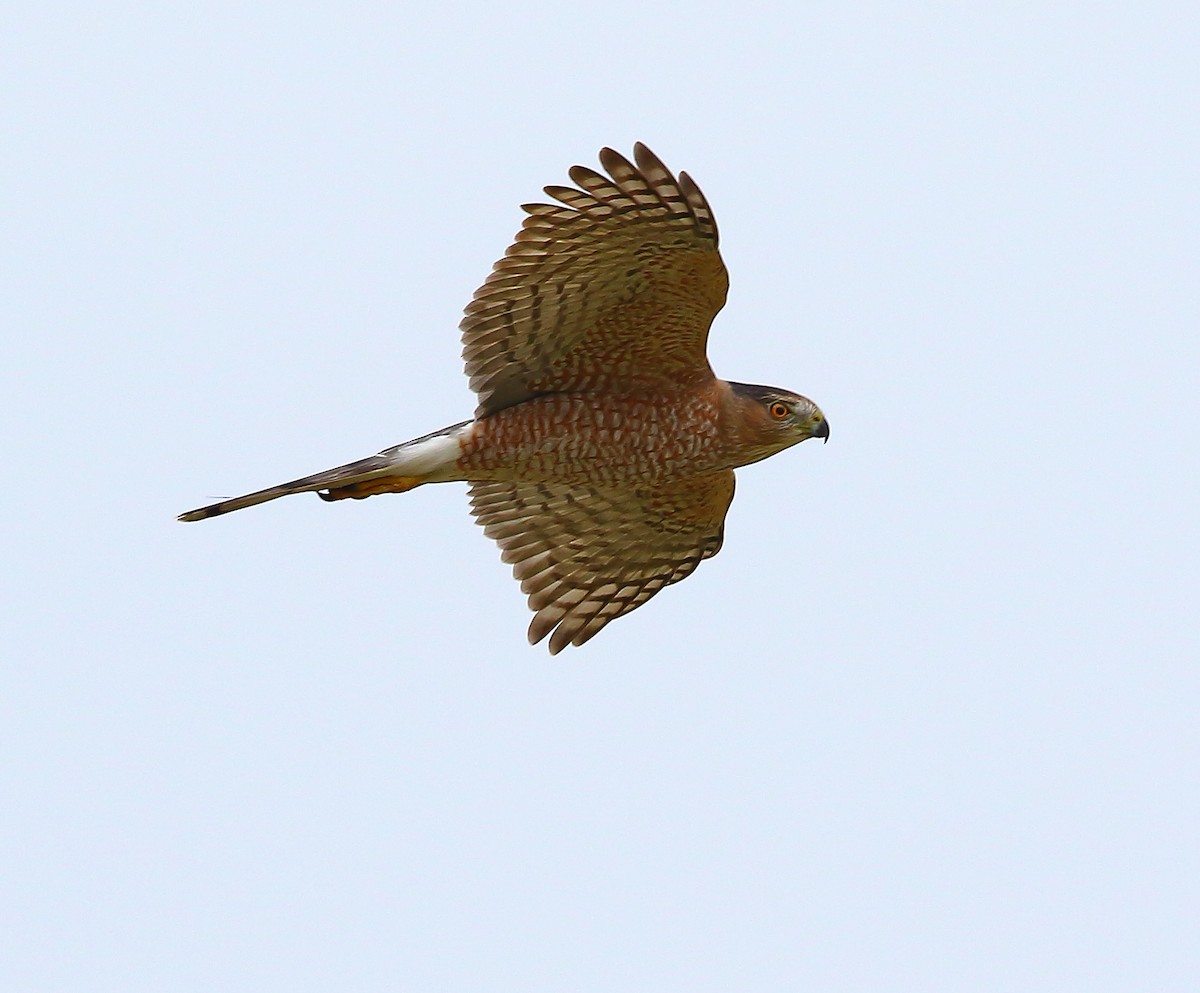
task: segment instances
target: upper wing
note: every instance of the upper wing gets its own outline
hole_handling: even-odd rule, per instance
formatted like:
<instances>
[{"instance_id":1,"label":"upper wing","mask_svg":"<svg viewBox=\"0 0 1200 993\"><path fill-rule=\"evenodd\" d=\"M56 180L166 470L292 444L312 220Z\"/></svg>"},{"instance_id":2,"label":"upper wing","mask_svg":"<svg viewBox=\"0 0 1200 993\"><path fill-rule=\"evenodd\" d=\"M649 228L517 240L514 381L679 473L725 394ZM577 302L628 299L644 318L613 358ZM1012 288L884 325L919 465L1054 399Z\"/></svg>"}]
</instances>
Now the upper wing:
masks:
<instances>
[{"instance_id":1,"label":"upper wing","mask_svg":"<svg viewBox=\"0 0 1200 993\"><path fill-rule=\"evenodd\" d=\"M542 393L591 390L712 376L704 349L710 324L725 301L729 278L717 249L718 231L706 199L686 172L677 178L640 142L634 148L636 166L608 147L599 154L609 177L582 166L572 167L570 177L581 189L551 186L545 192L563 205L531 204L523 207L529 214L514 242L467 307L461 325L466 371L479 401L476 416L482 416Z\"/></svg>"},{"instance_id":2,"label":"upper wing","mask_svg":"<svg viewBox=\"0 0 1200 993\"><path fill-rule=\"evenodd\" d=\"M631 490L506 481L475 482L470 487L472 514L501 548L502 560L510 563L535 615L528 632L531 644L552 633L549 648L554 655L569 643L579 646L612 620L640 606L665 586L686 578L702 560L716 554L721 547L724 520L734 492L734 472L726 470Z\"/></svg>"}]
</instances>

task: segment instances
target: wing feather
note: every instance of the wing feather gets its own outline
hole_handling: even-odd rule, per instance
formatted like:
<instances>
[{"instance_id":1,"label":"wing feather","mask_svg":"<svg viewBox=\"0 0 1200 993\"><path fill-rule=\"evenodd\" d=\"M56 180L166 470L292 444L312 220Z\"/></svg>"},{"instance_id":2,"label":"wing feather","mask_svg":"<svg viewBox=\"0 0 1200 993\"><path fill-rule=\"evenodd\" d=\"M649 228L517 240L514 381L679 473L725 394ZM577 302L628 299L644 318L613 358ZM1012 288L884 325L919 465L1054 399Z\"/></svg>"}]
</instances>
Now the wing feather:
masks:
<instances>
[{"instance_id":1,"label":"wing feather","mask_svg":"<svg viewBox=\"0 0 1200 993\"><path fill-rule=\"evenodd\" d=\"M652 383L688 381L712 377L704 351L711 322L724 303L729 280L718 250L718 230L704 195L684 172L678 179L640 142L634 149L634 163L608 147L599 154L605 174L580 165L568 173L577 187L549 186L544 190L558 204L528 204L522 229L467 307L461 326L467 375L478 396L477 416L483 416L541 393L631 388Z\"/></svg>"},{"instance_id":2,"label":"wing feather","mask_svg":"<svg viewBox=\"0 0 1200 993\"><path fill-rule=\"evenodd\" d=\"M554 655L568 644L581 645L614 619L639 607L664 587L688 577L702 560L716 554L722 543L724 520L734 492L734 472L726 470L632 489L580 488L562 484L501 481L475 482L470 489L472 514L500 547L502 560L510 564L535 614L528 633L532 644L550 635L550 651Z\"/></svg>"}]
</instances>

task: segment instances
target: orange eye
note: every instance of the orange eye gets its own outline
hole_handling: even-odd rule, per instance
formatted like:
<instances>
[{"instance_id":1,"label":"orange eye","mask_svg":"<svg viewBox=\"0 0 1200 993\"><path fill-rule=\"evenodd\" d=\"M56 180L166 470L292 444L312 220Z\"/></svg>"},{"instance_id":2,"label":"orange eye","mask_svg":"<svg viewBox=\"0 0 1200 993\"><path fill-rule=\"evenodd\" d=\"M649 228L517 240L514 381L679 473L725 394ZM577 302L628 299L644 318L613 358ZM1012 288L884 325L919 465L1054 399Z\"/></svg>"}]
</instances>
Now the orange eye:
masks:
<instances>
[{"instance_id":1,"label":"orange eye","mask_svg":"<svg viewBox=\"0 0 1200 993\"><path fill-rule=\"evenodd\" d=\"M777 401L770 404L768 409L771 416L777 420L781 420L787 417L789 413L788 407L782 402Z\"/></svg>"}]
</instances>

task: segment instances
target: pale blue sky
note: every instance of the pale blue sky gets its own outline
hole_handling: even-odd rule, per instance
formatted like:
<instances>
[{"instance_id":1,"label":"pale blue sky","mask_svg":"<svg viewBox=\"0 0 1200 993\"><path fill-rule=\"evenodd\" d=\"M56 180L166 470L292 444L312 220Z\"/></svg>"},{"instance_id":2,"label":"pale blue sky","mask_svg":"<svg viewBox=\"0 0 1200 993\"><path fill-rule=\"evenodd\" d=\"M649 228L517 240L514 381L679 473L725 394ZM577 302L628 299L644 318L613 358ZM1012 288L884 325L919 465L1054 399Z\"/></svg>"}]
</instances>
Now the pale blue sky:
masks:
<instances>
[{"instance_id":1,"label":"pale blue sky","mask_svg":"<svg viewBox=\"0 0 1200 993\"><path fill-rule=\"evenodd\" d=\"M475 4L417 13L410 4L19 4L4 15L1 301L6 472L0 688L0 989L18 991L781 991L1194 991L1200 984L1198 496L1200 36L1193 4L630 4ZM710 349L718 374L809 394L829 415L833 435L742 471L722 554L584 647L554 658L524 642L528 613L508 569L469 518L461 484L334 506L303 496L194 526L174 522L181 510L362 456L470 415L456 329L461 309L520 223L519 207L607 143L626 151L639 139L699 181L716 211L733 286Z\"/></svg>"}]
</instances>

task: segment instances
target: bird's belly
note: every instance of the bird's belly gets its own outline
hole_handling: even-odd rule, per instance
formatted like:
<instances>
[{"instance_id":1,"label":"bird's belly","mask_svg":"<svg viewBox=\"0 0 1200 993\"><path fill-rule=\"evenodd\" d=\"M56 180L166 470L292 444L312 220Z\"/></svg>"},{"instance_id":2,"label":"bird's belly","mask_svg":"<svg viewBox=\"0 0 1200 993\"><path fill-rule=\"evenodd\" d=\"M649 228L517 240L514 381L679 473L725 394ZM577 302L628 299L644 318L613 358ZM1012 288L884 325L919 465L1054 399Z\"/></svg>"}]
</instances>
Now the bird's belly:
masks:
<instances>
[{"instance_id":1,"label":"bird's belly","mask_svg":"<svg viewBox=\"0 0 1200 993\"><path fill-rule=\"evenodd\" d=\"M470 434L463 439L458 465L466 480L504 479L623 484L705 472L722 467L717 405L695 398L672 400L577 394L552 394L529 400L474 422Z\"/></svg>"}]
</instances>

